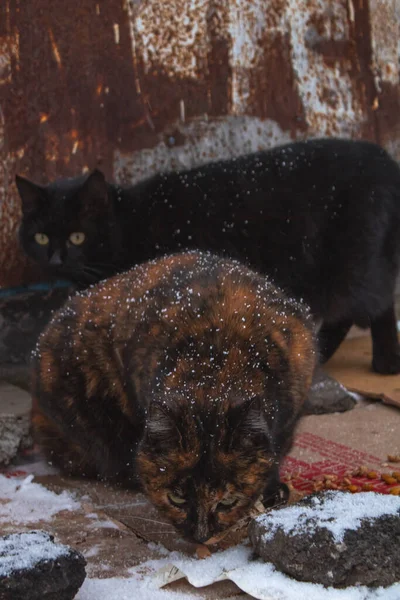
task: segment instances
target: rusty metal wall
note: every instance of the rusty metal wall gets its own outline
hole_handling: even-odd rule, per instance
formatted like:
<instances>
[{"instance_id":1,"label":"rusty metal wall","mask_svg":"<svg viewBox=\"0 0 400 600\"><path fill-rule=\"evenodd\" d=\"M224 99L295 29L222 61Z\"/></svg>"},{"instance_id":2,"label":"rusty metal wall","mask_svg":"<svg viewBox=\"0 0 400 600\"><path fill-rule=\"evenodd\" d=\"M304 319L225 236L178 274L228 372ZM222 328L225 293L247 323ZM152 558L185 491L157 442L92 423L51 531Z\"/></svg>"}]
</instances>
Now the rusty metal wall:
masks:
<instances>
[{"instance_id":1,"label":"rusty metal wall","mask_svg":"<svg viewBox=\"0 0 400 600\"><path fill-rule=\"evenodd\" d=\"M321 135L361 137L378 141L400 159L399 60L400 0L101 0L1 0L0 15L0 286L11 285L37 277L20 256L16 239L20 208L13 180L16 171L42 183L59 176L71 176L99 165L109 177L121 182L133 182L160 169L173 169L271 146L287 140Z\"/></svg>"}]
</instances>

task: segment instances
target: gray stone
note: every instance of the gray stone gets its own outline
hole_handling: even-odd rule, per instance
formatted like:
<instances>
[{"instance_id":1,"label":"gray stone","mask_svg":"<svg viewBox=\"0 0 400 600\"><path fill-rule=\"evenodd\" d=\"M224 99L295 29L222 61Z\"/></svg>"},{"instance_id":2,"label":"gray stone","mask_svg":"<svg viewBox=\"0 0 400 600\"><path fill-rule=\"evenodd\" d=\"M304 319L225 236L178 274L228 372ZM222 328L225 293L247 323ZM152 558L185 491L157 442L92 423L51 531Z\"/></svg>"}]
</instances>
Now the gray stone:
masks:
<instances>
[{"instance_id":1,"label":"gray stone","mask_svg":"<svg viewBox=\"0 0 400 600\"><path fill-rule=\"evenodd\" d=\"M54 537L45 532L36 531L26 533L12 534L0 538L0 600L72 600L76 595L86 576L85 566L86 562L82 554L67 546L54 543Z\"/></svg>"},{"instance_id":2,"label":"gray stone","mask_svg":"<svg viewBox=\"0 0 400 600\"><path fill-rule=\"evenodd\" d=\"M303 414L325 414L337 412L343 412L354 408L356 401L349 393L344 386L324 372L322 368L316 367L314 374L313 379L308 398L303 409Z\"/></svg>"},{"instance_id":3,"label":"gray stone","mask_svg":"<svg viewBox=\"0 0 400 600\"><path fill-rule=\"evenodd\" d=\"M56 287L52 288L43 283L44 289L28 289L14 293L8 290L0 290L0 365L2 369L14 366L29 365L31 353L35 347L39 336L49 321L54 311L61 307L74 289L66 287Z\"/></svg>"},{"instance_id":4,"label":"gray stone","mask_svg":"<svg viewBox=\"0 0 400 600\"><path fill-rule=\"evenodd\" d=\"M8 464L17 454L19 449L30 446L32 442L30 434L30 423L31 397L26 391L6 383L0 383L0 465Z\"/></svg>"},{"instance_id":5,"label":"gray stone","mask_svg":"<svg viewBox=\"0 0 400 600\"><path fill-rule=\"evenodd\" d=\"M378 504L384 501L395 507L393 511L374 517L361 518L358 523L353 519L354 528L345 528L342 538L338 540L330 528L329 522L335 524L338 518L343 518L343 514L339 508L337 512L338 517L332 516L331 509L326 512L325 519L329 526L324 526L320 519L303 518L283 511L290 511L293 506L275 509L251 522L249 526L249 535L256 554L266 561L273 563L278 570L298 580L322 584L326 586L342 587L362 585L369 587L388 586L400 580L400 499L394 496L386 496L369 492L352 495L354 502L367 502L371 500ZM315 505L323 507L326 502L333 498L335 502L345 497L349 498L350 494L342 492L326 492L307 497L294 506L314 510ZM288 528L281 524L286 518L290 524ZM352 520L351 510L344 518Z\"/></svg>"}]
</instances>

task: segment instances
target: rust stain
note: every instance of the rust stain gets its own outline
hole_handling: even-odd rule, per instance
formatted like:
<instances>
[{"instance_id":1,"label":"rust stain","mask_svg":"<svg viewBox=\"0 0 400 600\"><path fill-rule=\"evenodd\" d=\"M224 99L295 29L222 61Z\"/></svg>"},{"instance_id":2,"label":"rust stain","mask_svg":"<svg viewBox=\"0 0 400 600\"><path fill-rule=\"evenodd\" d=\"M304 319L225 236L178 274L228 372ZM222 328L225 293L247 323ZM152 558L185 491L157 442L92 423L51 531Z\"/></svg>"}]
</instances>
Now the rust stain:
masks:
<instances>
[{"instance_id":1,"label":"rust stain","mask_svg":"<svg viewBox=\"0 0 400 600\"><path fill-rule=\"evenodd\" d=\"M250 82L249 113L276 121L283 129L290 130L293 136L297 134L307 130L306 117L303 104L298 92L295 76L290 58L290 43L288 34L277 33L273 34L266 33L261 41L262 53L251 75Z\"/></svg>"},{"instance_id":2,"label":"rust stain","mask_svg":"<svg viewBox=\"0 0 400 600\"><path fill-rule=\"evenodd\" d=\"M59 67L61 68L62 64L60 53L56 42L54 38L53 31L49 27L48 32L49 36L52 50L52 53L55 60Z\"/></svg>"},{"instance_id":3,"label":"rust stain","mask_svg":"<svg viewBox=\"0 0 400 600\"><path fill-rule=\"evenodd\" d=\"M164 167L166 152L195 147L199 139L208 142L207 158L215 158L228 150L236 119L252 118L254 135L264 129L276 132L263 142L264 147L288 136L294 138L320 134L346 134L378 141L400 151L400 107L397 41L400 33L399 14L394 3L385 3L381 11L372 0L305 0L168 0L111 0L107 3L82 0L78 3L53 0L50 10L46 0L28 2L5 0L0 6L0 256L11 256L7 261L0 258L0 287L36 277L19 252L16 237L21 210L13 181L15 170L42 183L55 177L76 175L99 165L110 179L114 175L116 154L138 158L149 152L151 169ZM199 132L198 138L188 133L194 122ZM213 137L218 130L222 138Z\"/></svg>"},{"instance_id":4,"label":"rust stain","mask_svg":"<svg viewBox=\"0 0 400 600\"><path fill-rule=\"evenodd\" d=\"M208 10L206 16L206 30L209 42L209 49L207 53L207 68L206 75L208 83L208 114L215 116L221 116L229 114L232 106L232 68L230 64L230 53L231 41L229 33L226 30L226 26L229 16L228 11L230 3L226 0L214 0L209 3Z\"/></svg>"},{"instance_id":5,"label":"rust stain","mask_svg":"<svg viewBox=\"0 0 400 600\"><path fill-rule=\"evenodd\" d=\"M350 70L354 93L363 109L364 113L364 123L361 129L361 137L372 140L380 141L380 137L377 125L376 116L373 106L377 94L372 69L372 44L370 28L369 3L365 0L350 0L351 4L351 12L348 13L352 40L352 61Z\"/></svg>"}]
</instances>

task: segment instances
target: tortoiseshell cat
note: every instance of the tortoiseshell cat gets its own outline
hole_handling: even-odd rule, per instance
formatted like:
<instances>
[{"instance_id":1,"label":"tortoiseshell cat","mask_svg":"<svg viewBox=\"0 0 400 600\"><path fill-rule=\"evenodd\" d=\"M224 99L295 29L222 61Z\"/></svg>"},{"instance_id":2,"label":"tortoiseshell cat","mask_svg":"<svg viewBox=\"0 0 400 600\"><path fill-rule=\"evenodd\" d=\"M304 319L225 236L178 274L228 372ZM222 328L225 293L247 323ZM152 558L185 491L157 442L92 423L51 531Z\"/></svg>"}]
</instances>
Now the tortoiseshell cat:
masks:
<instances>
[{"instance_id":1,"label":"tortoiseshell cat","mask_svg":"<svg viewBox=\"0 0 400 600\"><path fill-rule=\"evenodd\" d=\"M287 297L269 281L236 262L206 253L189 252L165 257L142 265L106 281L72 298L55 316L41 337L34 357L33 380L33 420L35 432L49 459L69 473L116 481L128 487L140 486L150 499L188 539L202 542L224 530L246 515L261 494L266 504L275 502L280 492L279 463L290 447L295 426L310 385L315 359L312 319L306 307Z\"/></svg>"},{"instance_id":2,"label":"tortoiseshell cat","mask_svg":"<svg viewBox=\"0 0 400 600\"><path fill-rule=\"evenodd\" d=\"M26 253L46 268L85 285L138 263L166 253L192 248L215 251L241 260L260 272L271 275L278 285L308 303L317 322L322 322L319 338L322 359L329 359L353 324L371 328L373 344L373 367L378 373L400 373L400 354L393 301L395 281L399 268L400 246L400 168L383 149L371 143L338 139L322 139L295 143L231 160L213 163L187 171L159 174L128 189L108 184L100 172L95 171L86 177L57 181L43 187L17 176L17 184L22 199L23 215L20 238Z\"/></svg>"}]
</instances>

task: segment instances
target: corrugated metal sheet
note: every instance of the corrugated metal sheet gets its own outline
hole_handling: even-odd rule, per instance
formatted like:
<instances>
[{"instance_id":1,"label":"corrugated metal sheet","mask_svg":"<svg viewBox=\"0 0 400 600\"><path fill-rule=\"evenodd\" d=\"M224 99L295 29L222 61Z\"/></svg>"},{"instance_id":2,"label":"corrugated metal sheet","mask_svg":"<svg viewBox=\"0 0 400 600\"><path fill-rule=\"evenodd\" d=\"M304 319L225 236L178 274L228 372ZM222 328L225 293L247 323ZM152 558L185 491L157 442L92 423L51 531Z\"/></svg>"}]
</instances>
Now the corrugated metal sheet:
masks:
<instances>
[{"instance_id":1,"label":"corrugated metal sheet","mask_svg":"<svg viewBox=\"0 0 400 600\"><path fill-rule=\"evenodd\" d=\"M2 0L0 14L0 285L13 285L34 275L25 269L16 241L20 207L13 182L15 170L43 183L56 176L68 176L99 166L113 179L132 182L158 170L190 166L219 157L226 157L273 145L287 140L319 135L343 135L377 140L400 158L399 54L400 0L158 0L69 0L29 0Z\"/></svg>"}]
</instances>

